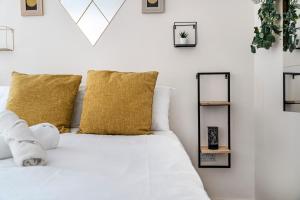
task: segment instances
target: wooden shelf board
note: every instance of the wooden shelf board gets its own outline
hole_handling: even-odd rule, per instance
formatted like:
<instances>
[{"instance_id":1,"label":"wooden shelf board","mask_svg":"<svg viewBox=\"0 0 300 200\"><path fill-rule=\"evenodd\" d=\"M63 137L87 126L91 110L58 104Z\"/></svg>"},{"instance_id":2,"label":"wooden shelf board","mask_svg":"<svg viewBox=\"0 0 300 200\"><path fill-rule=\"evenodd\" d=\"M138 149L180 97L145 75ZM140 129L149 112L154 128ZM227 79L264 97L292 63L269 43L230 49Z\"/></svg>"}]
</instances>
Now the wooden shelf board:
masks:
<instances>
[{"instance_id":1,"label":"wooden shelf board","mask_svg":"<svg viewBox=\"0 0 300 200\"><path fill-rule=\"evenodd\" d=\"M200 101L200 106L226 106L230 105L230 102L226 101Z\"/></svg>"},{"instance_id":2,"label":"wooden shelf board","mask_svg":"<svg viewBox=\"0 0 300 200\"><path fill-rule=\"evenodd\" d=\"M13 51L13 49L5 48L0 48L0 51Z\"/></svg>"},{"instance_id":3,"label":"wooden shelf board","mask_svg":"<svg viewBox=\"0 0 300 200\"><path fill-rule=\"evenodd\" d=\"M231 150L226 146L220 146L219 149L214 150L208 149L208 146L201 146L201 153L206 154L230 154L231 152Z\"/></svg>"},{"instance_id":4,"label":"wooden shelf board","mask_svg":"<svg viewBox=\"0 0 300 200\"><path fill-rule=\"evenodd\" d=\"M300 104L300 100L286 100L285 103L288 104Z\"/></svg>"},{"instance_id":5,"label":"wooden shelf board","mask_svg":"<svg viewBox=\"0 0 300 200\"><path fill-rule=\"evenodd\" d=\"M196 47L196 44L176 44L173 46L178 47Z\"/></svg>"}]
</instances>

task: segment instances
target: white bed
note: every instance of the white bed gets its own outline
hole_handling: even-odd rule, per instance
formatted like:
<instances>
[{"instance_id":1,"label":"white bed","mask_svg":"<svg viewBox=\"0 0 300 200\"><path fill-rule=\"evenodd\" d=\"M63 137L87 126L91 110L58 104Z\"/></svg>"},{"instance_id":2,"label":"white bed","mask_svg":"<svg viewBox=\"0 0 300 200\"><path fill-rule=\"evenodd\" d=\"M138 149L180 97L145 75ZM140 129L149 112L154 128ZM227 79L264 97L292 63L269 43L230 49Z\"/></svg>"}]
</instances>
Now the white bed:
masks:
<instances>
[{"instance_id":1,"label":"white bed","mask_svg":"<svg viewBox=\"0 0 300 200\"><path fill-rule=\"evenodd\" d=\"M0 160L0 200L210 200L203 187L202 181L193 167L189 158L175 134L169 131L162 132L156 132L152 135L148 136L110 136L88 135L70 133L61 135L60 143L58 148L53 150L48 151L48 166L44 167L32 167L24 168L16 167L12 159Z\"/></svg>"}]
</instances>

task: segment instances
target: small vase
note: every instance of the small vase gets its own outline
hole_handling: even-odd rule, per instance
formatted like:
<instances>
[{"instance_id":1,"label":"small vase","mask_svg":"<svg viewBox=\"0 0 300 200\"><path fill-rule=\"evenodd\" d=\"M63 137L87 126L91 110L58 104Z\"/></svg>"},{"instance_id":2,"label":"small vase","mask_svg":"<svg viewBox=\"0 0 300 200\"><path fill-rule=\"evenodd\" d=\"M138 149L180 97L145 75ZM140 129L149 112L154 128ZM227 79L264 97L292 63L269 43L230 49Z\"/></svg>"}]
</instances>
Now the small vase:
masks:
<instances>
[{"instance_id":1,"label":"small vase","mask_svg":"<svg viewBox=\"0 0 300 200\"><path fill-rule=\"evenodd\" d=\"M219 148L218 135L218 127L208 127L208 149L212 149L215 150Z\"/></svg>"},{"instance_id":2,"label":"small vase","mask_svg":"<svg viewBox=\"0 0 300 200\"><path fill-rule=\"evenodd\" d=\"M188 44L188 38L180 38L180 44Z\"/></svg>"}]
</instances>

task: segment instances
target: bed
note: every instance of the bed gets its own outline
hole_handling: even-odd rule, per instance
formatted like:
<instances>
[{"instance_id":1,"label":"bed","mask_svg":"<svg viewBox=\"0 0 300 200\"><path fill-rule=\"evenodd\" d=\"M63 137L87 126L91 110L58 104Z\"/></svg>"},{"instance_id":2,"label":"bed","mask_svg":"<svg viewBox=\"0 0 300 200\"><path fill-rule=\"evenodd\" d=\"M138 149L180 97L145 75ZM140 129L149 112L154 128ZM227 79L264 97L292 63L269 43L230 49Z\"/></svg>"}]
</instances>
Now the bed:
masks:
<instances>
[{"instance_id":1,"label":"bed","mask_svg":"<svg viewBox=\"0 0 300 200\"><path fill-rule=\"evenodd\" d=\"M157 131L153 135L143 136L109 136L89 135L70 133L61 135L59 147L56 149L48 151L48 166L42 167L30 167L24 168L16 167L12 159L0 160L0 200L151 200L210 200L203 187L202 181L193 167L189 158L183 147L173 132L169 131Z\"/></svg>"}]
</instances>

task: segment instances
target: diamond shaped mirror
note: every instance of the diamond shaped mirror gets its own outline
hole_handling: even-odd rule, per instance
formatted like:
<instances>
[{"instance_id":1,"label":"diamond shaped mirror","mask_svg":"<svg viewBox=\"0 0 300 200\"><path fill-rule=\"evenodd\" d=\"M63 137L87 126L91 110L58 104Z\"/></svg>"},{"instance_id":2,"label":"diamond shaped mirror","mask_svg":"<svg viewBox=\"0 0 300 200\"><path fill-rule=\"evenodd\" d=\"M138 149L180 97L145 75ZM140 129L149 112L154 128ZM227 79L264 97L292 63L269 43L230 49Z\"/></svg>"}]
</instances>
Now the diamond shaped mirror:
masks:
<instances>
[{"instance_id":1,"label":"diamond shaped mirror","mask_svg":"<svg viewBox=\"0 0 300 200\"><path fill-rule=\"evenodd\" d=\"M73 20L79 27L86 36L90 43L94 46L112 20L125 1L126 0L59 0L62 5L69 14Z\"/></svg>"}]
</instances>

